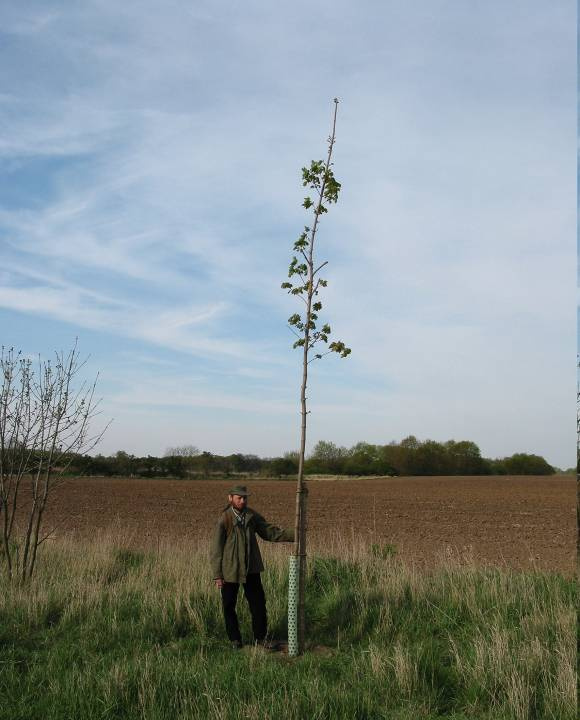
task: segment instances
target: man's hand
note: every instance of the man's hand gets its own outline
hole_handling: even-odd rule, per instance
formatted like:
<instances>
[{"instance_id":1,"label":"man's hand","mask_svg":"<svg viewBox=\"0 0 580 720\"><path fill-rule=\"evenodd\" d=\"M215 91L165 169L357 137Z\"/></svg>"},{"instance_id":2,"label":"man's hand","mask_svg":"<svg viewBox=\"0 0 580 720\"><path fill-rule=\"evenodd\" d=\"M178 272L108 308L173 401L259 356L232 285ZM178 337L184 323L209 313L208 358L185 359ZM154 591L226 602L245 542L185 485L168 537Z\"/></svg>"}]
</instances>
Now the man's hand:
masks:
<instances>
[{"instance_id":1,"label":"man's hand","mask_svg":"<svg viewBox=\"0 0 580 720\"><path fill-rule=\"evenodd\" d=\"M225 583L223 579L224 578L216 578L214 581L216 585L217 588L219 589L223 588L223 587Z\"/></svg>"}]
</instances>

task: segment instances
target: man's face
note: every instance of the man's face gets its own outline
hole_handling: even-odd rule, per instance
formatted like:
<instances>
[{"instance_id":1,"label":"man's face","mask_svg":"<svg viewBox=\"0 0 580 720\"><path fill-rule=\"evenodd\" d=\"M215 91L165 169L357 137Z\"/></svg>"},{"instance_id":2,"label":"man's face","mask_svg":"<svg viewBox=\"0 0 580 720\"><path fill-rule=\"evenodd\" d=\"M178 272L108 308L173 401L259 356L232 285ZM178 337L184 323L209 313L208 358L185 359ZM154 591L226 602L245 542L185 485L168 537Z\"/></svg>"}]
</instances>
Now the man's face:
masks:
<instances>
[{"instance_id":1,"label":"man's face","mask_svg":"<svg viewBox=\"0 0 580 720\"><path fill-rule=\"evenodd\" d=\"M247 503L247 499L245 496L235 495L229 495L229 501L232 507L238 511L243 511L245 508Z\"/></svg>"}]
</instances>

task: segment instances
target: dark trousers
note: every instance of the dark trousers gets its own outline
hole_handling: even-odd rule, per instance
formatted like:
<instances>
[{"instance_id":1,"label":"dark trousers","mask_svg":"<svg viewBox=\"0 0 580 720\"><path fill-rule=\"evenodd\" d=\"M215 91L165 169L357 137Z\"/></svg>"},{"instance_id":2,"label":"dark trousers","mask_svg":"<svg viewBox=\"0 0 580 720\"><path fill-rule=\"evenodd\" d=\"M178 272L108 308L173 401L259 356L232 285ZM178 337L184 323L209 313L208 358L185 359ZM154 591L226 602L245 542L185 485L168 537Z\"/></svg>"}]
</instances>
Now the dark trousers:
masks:
<instances>
[{"instance_id":1,"label":"dark trousers","mask_svg":"<svg viewBox=\"0 0 580 720\"><path fill-rule=\"evenodd\" d=\"M267 618L265 596L259 572L247 575L246 581L243 585L244 593L250 609L254 639L260 642L265 639L267 632ZM226 582L221 589L222 603L227 634L230 641L242 641L236 610L236 606L239 584Z\"/></svg>"}]
</instances>

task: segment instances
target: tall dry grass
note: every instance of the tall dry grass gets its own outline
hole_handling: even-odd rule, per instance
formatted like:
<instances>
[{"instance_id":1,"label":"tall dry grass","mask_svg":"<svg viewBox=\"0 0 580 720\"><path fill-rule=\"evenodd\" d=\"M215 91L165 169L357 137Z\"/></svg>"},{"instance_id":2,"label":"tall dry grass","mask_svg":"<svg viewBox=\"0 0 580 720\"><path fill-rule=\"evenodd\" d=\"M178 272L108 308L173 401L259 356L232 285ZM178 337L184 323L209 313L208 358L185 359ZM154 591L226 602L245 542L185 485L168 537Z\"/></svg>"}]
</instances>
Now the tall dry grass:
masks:
<instances>
[{"instance_id":1,"label":"tall dry grass","mask_svg":"<svg viewBox=\"0 0 580 720\"><path fill-rule=\"evenodd\" d=\"M567 720L576 716L575 582L557 575L476 567L469 557L448 554L432 572L400 561L394 547L377 545L362 537L334 535L319 539L311 549L307 595L310 650L297 660L251 648L236 654L225 643L218 595L209 575L205 537L178 544L160 537L143 551L118 527L82 543L63 538L46 545L36 576L28 586L6 585L0 600L0 719L23 720L62 718L365 718L486 718ZM264 578L272 633L279 638L285 637L288 546L266 545ZM243 600L239 601L243 632L249 638L249 618Z\"/></svg>"}]
</instances>

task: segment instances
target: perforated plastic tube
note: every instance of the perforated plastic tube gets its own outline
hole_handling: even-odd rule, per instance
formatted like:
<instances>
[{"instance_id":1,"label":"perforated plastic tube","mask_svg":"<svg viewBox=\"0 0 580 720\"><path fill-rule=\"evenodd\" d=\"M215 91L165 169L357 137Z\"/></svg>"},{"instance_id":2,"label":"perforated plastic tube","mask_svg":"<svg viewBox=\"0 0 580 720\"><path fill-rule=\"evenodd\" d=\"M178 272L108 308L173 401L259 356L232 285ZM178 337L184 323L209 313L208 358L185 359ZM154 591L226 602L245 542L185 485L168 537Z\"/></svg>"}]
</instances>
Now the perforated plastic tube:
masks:
<instances>
[{"instance_id":1,"label":"perforated plastic tube","mask_svg":"<svg viewBox=\"0 0 580 720\"><path fill-rule=\"evenodd\" d=\"M289 567L288 604L288 653L290 657L296 657L299 651L298 644L298 591L299 579L300 557L292 554L289 559L290 560Z\"/></svg>"}]
</instances>

